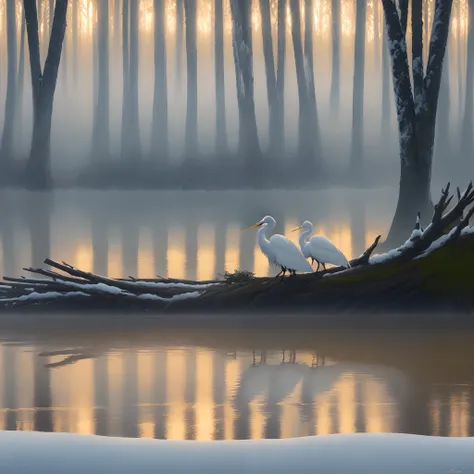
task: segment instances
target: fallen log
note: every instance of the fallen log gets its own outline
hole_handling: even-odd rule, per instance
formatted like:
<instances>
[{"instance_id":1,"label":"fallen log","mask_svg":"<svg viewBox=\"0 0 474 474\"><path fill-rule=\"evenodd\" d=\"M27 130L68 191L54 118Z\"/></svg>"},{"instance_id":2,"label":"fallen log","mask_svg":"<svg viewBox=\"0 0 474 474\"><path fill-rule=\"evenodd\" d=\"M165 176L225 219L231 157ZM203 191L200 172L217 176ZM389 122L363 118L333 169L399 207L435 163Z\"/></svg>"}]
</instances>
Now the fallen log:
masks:
<instances>
[{"instance_id":1,"label":"fallen log","mask_svg":"<svg viewBox=\"0 0 474 474\"><path fill-rule=\"evenodd\" d=\"M111 278L80 270L64 262L60 263L48 258L44 262L50 269L25 268L34 278L19 278L5 277L0 284L0 308L7 309L29 306L50 309L54 307L94 310L111 308L129 309L160 313L225 312L246 312L270 310L274 312L329 310L333 311L386 310L474 309L474 279L470 273L474 263L474 227L469 227L469 221L474 213L474 188L471 182L463 193L457 190L457 201L453 206L449 183L442 192L430 223L425 229L421 229L419 213L416 219L412 234L402 246L380 255L374 255L381 236L359 257L352 260L350 269L338 267L315 273L284 278L257 278L250 272L227 273L220 279L203 282L160 278L153 279Z\"/></svg>"}]
</instances>

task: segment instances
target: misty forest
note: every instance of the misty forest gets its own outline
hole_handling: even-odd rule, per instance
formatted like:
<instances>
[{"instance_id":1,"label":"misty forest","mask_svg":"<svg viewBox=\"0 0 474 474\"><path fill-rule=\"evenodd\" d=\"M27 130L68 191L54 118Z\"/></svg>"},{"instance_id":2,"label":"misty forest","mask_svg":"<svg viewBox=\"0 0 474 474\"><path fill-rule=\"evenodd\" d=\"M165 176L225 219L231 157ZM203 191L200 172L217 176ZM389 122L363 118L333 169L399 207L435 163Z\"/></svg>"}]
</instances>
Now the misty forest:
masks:
<instances>
[{"instance_id":1,"label":"misty forest","mask_svg":"<svg viewBox=\"0 0 474 474\"><path fill-rule=\"evenodd\" d=\"M319 229L341 220L339 214L350 214L349 232L325 230L352 259L363 253L380 233L391 247L407 240L419 211L422 225L435 221L438 227L418 250L420 254L442 235L440 224L460 224L449 212L451 200L448 182L459 188L456 215L466 226L472 213L462 214L472 204L472 188L465 189L472 177L474 150L473 130L474 82L474 2L470 0L368 0L17 0L0 0L0 132L0 184L4 192L1 227L4 267L13 269L11 246L17 231L13 213L25 220L31 236L32 260L36 265L50 255L55 225L65 234L67 218L76 228L62 252L89 256L104 274L110 274L111 225L120 229L124 270L136 273L142 241L141 226L148 226L163 258L155 256L150 275L156 275L159 259L170 270L172 221L187 227L183 239L184 277L196 278L203 241L216 246L204 264L209 279L225 269L254 270L258 265L252 237L239 238L231 244L230 229L246 228L268 212L284 221L285 233L291 223L310 217ZM80 251L74 248L84 212L92 233ZM195 216L200 215L213 222L209 229ZM213 190L216 194L191 194L197 190ZM107 197L89 193L109 189ZM66 217L50 221L56 212ZM227 259L227 248L235 254ZM36 191L59 190L52 194Z\"/></svg>"}]
</instances>

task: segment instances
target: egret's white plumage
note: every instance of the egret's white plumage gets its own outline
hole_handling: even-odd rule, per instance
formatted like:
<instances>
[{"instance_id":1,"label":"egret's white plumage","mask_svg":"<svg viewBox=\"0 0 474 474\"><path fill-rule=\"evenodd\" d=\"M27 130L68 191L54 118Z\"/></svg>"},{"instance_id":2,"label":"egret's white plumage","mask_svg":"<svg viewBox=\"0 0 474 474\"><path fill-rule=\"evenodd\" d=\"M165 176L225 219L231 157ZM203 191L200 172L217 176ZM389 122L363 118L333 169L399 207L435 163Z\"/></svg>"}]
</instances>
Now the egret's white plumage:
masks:
<instances>
[{"instance_id":1,"label":"egret's white plumage","mask_svg":"<svg viewBox=\"0 0 474 474\"><path fill-rule=\"evenodd\" d=\"M270 216L266 216L259 222L247 230L258 227L260 227L257 237L258 243L262 252L268 259L270 264L280 266L283 272L289 271L294 272L313 272L314 270L295 244L287 238L282 235L278 234L273 235L269 240L266 236L267 231L271 231L275 228L276 222L274 218Z\"/></svg>"},{"instance_id":2,"label":"egret's white plumage","mask_svg":"<svg viewBox=\"0 0 474 474\"><path fill-rule=\"evenodd\" d=\"M345 267L349 269L350 265L347 259L344 255L330 240L323 236L319 235L315 235L306 240L313 232L313 224L306 220L297 230L304 229L299 238L300 248L305 258L310 258L318 262L318 268L320 263L324 265L329 264Z\"/></svg>"}]
</instances>

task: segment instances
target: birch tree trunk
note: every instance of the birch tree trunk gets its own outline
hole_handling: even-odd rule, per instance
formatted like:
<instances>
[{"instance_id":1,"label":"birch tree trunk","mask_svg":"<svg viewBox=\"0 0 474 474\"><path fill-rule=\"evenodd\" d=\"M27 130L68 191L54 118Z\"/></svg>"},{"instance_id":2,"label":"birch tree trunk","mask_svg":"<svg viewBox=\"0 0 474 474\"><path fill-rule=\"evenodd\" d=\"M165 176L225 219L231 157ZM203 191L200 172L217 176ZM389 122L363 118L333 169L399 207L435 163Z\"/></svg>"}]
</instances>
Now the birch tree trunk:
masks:
<instances>
[{"instance_id":1,"label":"birch tree trunk","mask_svg":"<svg viewBox=\"0 0 474 474\"><path fill-rule=\"evenodd\" d=\"M387 38L387 27L386 27L385 18L383 22L382 43L382 95L381 99L382 107L382 115L381 119L382 129L382 135L384 142L390 134L390 128L391 106L392 102L390 88L390 55Z\"/></svg>"},{"instance_id":2,"label":"birch tree trunk","mask_svg":"<svg viewBox=\"0 0 474 474\"><path fill-rule=\"evenodd\" d=\"M72 59L73 79L73 83L75 87L77 87L78 79L78 41L79 19L79 0L72 0Z\"/></svg>"},{"instance_id":3,"label":"birch tree trunk","mask_svg":"<svg viewBox=\"0 0 474 474\"><path fill-rule=\"evenodd\" d=\"M231 0L233 53L236 77L236 85L239 114L239 152L244 162L247 182L258 185L261 179L261 152L258 135L254 99L253 54L251 23L251 0Z\"/></svg>"},{"instance_id":4,"label":"birch tree trunk","mask_svg":"<svg viewBox=\"0 0 474 474\"><path fill-rule=\"evenodd\" d=\"M228 154L228 144L226 118L225 85L224 58L224 23L223 0L215 0L214 6L215 8L215 28L214 32L215 38L214 50L215 64L216 122L216 152L220 158Z\"/></svg>"},{"instance_id":5,"label":"birch tree trunk","mask_svg":"<svg viewBox=\"0 0 474 474\"><path fill-rule=\"evenodd\" d=\"M198 96L197 73L197 56L196 33L197 21L196 10L197 8L195 0L184 0L186 37L186 51L187 73L187 100L186 119L185 142L185 152L186 158L196 157L198 153L198 129L197 118Z\"/></svg>"},{"instance_id":6,"label":"birch tree trunk","mask_svg":"<svg viewBox=\"0 0 474 474\"><path fill-rule=\"evenodd\" d=\"M25 183L28 188L44 189L51 186L50 147L51 126L54 100L63 42L67 24L66 21L68 4L68 0L56 0L56 5L48 52L45 63L44 71L41 70L38 19L35 0L24 0L24 6L30 56L31 79L33 92L34 124L30 155L25 170Z\"/></svg>"},{"instance_id":7,"label":"birch tree trunk","mask_svg":"<svg viewBox=\"0 0 474 474\"><path fill-rule=\"evenodd\" d=\"M104 162L109 156L110 117L109 108L110 97L109 86L109 10L107 1L99 1L97 5L98 9L97 39L98 59L98 90L95 107L94 116L94 124L92 148L92 158L98 162Z\"/></svg>"},{"instance_id":8,"label":"birch tree trunk","mask_svg":"<svg viewBox=\"0 0 474 474\"><path fill-rule=\"evenodd\" d=\"M151 152L153 157L163 160L168 156L168 110L167 87L166 39L165 34L165 9L164 0L154 0L154 20L155 26L154 37L155 41L154 48L154 64L155 68L154 75L154 88L153 111Z\"/></svg>"},{"instance_id":9,"label":"birch tree trunk","mask_svg":"<svg viewBox=\"0 0 474 474\"><path fill-rule=\"evenodd\" d=\"M25 52L26 30L26 22L23 13L22 17L20 39L19 60L18 69L17 90L16 111L15 113L16 129L15 131L17 139L21 139L22 135L23 117L22 119L25 78Z\"/></svg>"},{"instance_id":10,"label":"birch tree trunk","mask_svg":"<svg viewBox=\"0 0 474 474\"><path fill-rule=\"evenodd\" d=\"M7 43L8 62L7 77L7 85L5 105L4 126L2 136L0 152L0 164L6 168L10 167L13 159L14 130L17 93L17 47L16 24L16 2L6 2Z\"/></svg>"}]
</instances>

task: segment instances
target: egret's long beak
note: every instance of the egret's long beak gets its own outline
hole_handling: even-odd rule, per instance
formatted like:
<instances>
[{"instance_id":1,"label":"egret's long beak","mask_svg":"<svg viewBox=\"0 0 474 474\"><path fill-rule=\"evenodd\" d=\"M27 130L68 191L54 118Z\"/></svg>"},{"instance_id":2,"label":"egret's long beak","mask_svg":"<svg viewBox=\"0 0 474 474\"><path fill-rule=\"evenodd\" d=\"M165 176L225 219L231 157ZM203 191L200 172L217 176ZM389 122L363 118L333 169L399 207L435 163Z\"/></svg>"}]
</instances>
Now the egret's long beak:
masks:
<instances>
[{"instance_id":1,"label":"egret's long beak","mask_svg":"<svg viewBox=\"0 0 474 474\"><path fill-rule=\"evenodd\" d=\"M300 226L292 230L292 232L295 232L300 230L304 227Z\"/></svg>"},{"instance_id":2,"label":"egret's long beak","mask_svg":"<svg viewBox=\"0 0 474 474\"><path fill-rule=\"evenodd\" d=\"M260 222L248 228L243 230L242 232L245 232L261 226L263 224Z\"/></svg>"}]
</instances>

